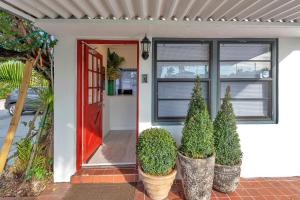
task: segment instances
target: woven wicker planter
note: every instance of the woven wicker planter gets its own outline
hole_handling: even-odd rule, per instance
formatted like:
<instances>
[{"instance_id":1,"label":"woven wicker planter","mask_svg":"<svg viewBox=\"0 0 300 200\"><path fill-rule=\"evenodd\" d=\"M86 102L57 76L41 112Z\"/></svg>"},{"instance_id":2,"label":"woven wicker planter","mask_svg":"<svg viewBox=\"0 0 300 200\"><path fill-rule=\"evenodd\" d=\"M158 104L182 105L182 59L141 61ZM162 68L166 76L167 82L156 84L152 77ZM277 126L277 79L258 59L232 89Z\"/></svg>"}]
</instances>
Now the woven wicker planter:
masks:
<instances>
[{"instance_id":1,"label":"woven wicker planter","mask_svg":"<svg viewBox=\"0 0 300 200\"><path fill-rule=\"evenodd\" d=\"M178 152L178 156L179 160L183 186L185 197L188 200L210 200L211 193L212 189L214 174L215 155L205 159L195 159L189 158L185 156Z\"/></svg>"},{"instance_id":2,"label":"woven wicker planter","mask_svg":"<svg viewBox=\"0 0 300 200\"><path fill-rule=\"evenodd\" d=\"M151 199L156 200L162 200L166 198L167 198L168 194L175 179L176 177L177 171L175 168L169 175L165 176L154 176L146 174L139 168L139 173L142 180L145 188L147 192Z\"/></svg>"},{"instance_id":3,"label":"woven wicker planter","mask_svg":"<svg viewBox=\"0 0 300 200\"><path fill-rule=\"evenodd\" d=\"M215 164L214 175L213 188L221 192L226 193L234 192L237 187L240 179L241 165L230 166Z\"/></svg>"}]
</instances>

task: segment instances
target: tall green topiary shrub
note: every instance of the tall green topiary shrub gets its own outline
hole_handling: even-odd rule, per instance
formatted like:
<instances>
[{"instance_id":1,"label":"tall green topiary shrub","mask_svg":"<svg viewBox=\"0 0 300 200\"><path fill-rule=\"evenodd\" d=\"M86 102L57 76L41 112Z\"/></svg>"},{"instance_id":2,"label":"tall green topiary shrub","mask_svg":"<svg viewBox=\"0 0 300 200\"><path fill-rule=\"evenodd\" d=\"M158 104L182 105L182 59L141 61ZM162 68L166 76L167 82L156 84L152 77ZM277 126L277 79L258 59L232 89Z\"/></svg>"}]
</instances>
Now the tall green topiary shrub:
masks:
<instances>
[{"instance_id":1,"label":"tall green topiary shrub","mask_svg":"<svg viewBox=\"0 0 300 200\"><path fill-rule=\"evenodd\" d=\"M175 141L167 130L159 128L152 128L143 131L139 137L137 145L137 155L140 166L144 173L156 176L161 176L168 175L175 167L176 158L177 152L176 142Z\"/></svg>"},{"instance_id":2,"label":"tall green topiary shrub","mask_svg":"<svg viewBox=\"0 0 300 200\"><path fill-rule=\"evenodd\" d=\"M239 136L236 129L236 119L230 99L231 98L230 93L230 87L227 87L225 97L222 104L220 109L214 122L214 139L216 154L216 162L217 164L233 166L239 164L241 161L242 154L240 146L240 141Z\"/></svg>"},{"instance_id":3,"label":"tall green topiary shrub","mask_svg":"<svg viewBox=\"0 0 300 200\"><path fill-rule=\"evenodd\" d=\"M190 101L188 110L187 115L185 121L186 124L194 115L198 113L202 110L202 111L206 109L206 104L204 99L202 95L202 90L201 86L200 77L198 76L197 75L193 90L191 99Z\"/></svg>"},{"instance_id":4,"label":"tall green topiary shrub","mask_svg":"<svg viewBox=\"0 0 300 200\"><path fill-rule=\"evenodd\" d=\"M192 97L189 106L187 117L184 125L180 151L186 156L192 158L197 159L201 159L209 157L214 154L213 126L213 124L209 114L207 108L205 101L201 93L201 86L200 79L201 78L197 77L193 90Z\"/></svg>"}]
</instances>

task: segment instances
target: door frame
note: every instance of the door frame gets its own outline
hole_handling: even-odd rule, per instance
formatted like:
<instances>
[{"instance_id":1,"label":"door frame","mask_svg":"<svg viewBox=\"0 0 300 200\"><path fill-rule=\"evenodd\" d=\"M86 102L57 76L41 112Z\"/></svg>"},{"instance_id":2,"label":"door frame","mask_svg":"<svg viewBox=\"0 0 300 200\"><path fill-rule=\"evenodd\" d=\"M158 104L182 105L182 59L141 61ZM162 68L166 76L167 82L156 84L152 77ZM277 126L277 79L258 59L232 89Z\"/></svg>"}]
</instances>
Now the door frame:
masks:
<instances>
[{"instance_id":1,"label":"door frame","mask_svg":"<svg viewBox=\"0 0 300 200\"><path fill-rule=\"evenodd\" d=\"M80 170L82 166L82 151L83 149L82 144L83 146L82 135L84 130L83 123L83 97L82 95L83 89L82 85L83 81L83 72L82 67L83 69L84 62L82 59L82 52L84 48L84 43L87 44L132 44L136 45L137 57L137 83L136 88L137 86L136 99L136 143L138 139L139 128L138 124L139 110L139 40L112 40L90 39L77 39L77 79L76 77L77 82L76 105L76 171ZM136 164L137 166L137 161Z\"/></svg>"}]
</instances>

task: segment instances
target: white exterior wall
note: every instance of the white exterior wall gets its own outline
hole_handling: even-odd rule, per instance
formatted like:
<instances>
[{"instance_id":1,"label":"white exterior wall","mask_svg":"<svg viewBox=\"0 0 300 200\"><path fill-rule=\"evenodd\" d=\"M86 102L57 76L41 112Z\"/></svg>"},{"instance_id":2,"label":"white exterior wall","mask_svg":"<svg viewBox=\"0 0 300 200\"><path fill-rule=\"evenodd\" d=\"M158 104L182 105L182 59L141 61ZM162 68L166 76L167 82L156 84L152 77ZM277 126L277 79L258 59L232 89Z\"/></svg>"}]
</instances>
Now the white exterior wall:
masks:
<instances>
[{"instance_id":1,"label":"white exterior wall","mask_svg":"<svg viewBox=\"0 0 300 200\"><path fill-rule=\"evenodd\" d=\"M266 177L271 176L275 177L284 176L300 176L300 158L299 160L300 147L299 143L300 139L300 126L299 122L300 104L300 94L299 90L300 82L299 76L300 72L300 38L279 38L279 89L278 93L279 97L279 124L254 124L248 125L244 124L238 125L238 132L240 136L243 155L242 173L241 176L246 177ZM152 96L151 87L152 83L149 75L149 83L145 85L141 84L140 89L139 110L140 108L139 127L140 132L145 129L151 127L151 104ZM156 126L168 129L172 133L178 145L180 143L182 126ZM149 58L146 62L142 61L140 72L141 74L146 73L150 75L152 67Z\"/></svg>"},{"instance_id":2,"label":"white exterior wall","mask_svg":"<svg viewBox=\"0 0 300 200\"><path fill-rule=\"evenodd\" d=\"M279 105L279 124L264 124L238 125L238 131L240 135L242 149L244 154L242 169L242 177L293 176L300 176L300 161L299 157L300 147L299 143L300 139L300 133L299 116L300 110L299 101L300 97L299 90L300 81L299 77L300 71L300 38L280 38L279 41ZM65 182L70 180L70 176L75 173L76 149L76 61L76 38L71 36L59 37L59 41L55 49L55 105L54 140L55 144L54 149L54 182ZM142 74L148 74L148 83L139 83L139 131L151 127L152 99L152 70L151 55L147 61L140 58L140 78ZM169 130L179 145L181 138L181 126L162 126Z\"/></svg>"}]
</instances>

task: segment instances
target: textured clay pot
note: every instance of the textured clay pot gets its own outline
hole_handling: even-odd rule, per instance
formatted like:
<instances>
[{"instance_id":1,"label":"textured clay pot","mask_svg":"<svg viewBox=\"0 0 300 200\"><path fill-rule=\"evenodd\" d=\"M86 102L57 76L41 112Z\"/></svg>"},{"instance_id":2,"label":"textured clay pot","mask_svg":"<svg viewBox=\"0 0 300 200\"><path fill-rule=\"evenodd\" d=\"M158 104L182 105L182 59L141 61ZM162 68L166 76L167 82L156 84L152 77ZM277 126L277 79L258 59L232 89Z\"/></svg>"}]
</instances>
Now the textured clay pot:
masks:
<instances>
[{"instance_id":1,"label":"textured clay pot","mask_svg":"<svg viewBox=\"0 0 300 200\"><path fill-rule=\"evenodd\" d=\"M205 159L195 159L189 158L178 152L178 156L180 165L180 169L182 177L182 181L185 197L188 200L210 200L211 193L212 189L214 174L215 155Z\"/></svg>"},{"instance_id":2,"label":"textured clay pot","mask_svg":"<svg viewBox=\"0 0 300 200\"><path fill-rule=\"evenodd\" d=\"M156 200L162 200L166 198L167 198L168 194L175 179L176 177L177 171L175 168L169 175L165 176L154 176L146 174L139 168L139 173L142 180L147 193L151 199Z\"/></svg>"},{"instance_id":3,"label":"textured clay pot","mask_svg":"<svg viewBox=\"0 0 300 200\"><path fill-rule=\"evenodd\" d=\"M234 192L237 187L239 182L241 169L241 165L230 166L215 164L214 175L213 188L221 192L226 193Z\"/></svg>"}]
</instances>

